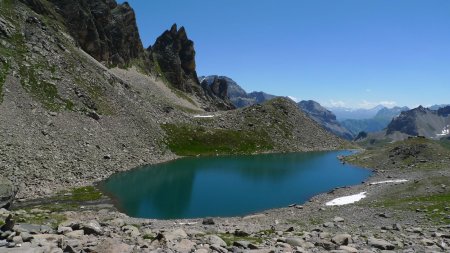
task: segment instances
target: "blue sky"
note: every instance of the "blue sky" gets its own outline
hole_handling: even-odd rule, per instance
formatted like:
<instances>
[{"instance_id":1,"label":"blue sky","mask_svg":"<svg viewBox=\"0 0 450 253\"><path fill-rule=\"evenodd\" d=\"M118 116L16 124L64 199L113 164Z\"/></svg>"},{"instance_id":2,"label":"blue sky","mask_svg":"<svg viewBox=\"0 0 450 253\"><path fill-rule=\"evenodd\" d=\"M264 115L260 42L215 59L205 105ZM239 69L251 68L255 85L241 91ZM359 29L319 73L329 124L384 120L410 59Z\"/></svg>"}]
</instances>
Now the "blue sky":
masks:
<instances>
[{"instance_id":1,"label":"blue sky","mask_svg":"<svg viewBox=\"0 0 450 253\"><path fill-rule=\"evenodd\" d=\"M412 106L450 103L450 1L446 0L309 0L196 0L187 1L176 0L129 0L130 5L135 9L142 40L145 46L151 45L160 34L174 23L185 26L189 37L194 41L197 54L197 72L201 75L219 74L231 77L248 91L263 91L277 95L290 96L300 99L313 99L327 106L340 105L351 107L370 107L380 103Z\"/></svg>"}]
</instances>

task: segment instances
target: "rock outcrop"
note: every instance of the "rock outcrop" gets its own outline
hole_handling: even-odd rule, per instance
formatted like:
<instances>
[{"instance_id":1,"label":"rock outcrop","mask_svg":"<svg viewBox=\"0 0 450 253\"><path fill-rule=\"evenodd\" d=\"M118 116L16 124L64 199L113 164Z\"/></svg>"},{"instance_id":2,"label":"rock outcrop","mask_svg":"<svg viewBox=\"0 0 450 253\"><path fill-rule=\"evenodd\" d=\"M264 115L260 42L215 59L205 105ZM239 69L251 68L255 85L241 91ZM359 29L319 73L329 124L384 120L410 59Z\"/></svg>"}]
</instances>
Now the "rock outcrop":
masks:
<instances>
[{"instance_id":1,"label":"rock outcrop","mask_svg":"<svg viewBox=\"0 0 450 253\"><path fill-rule=\"evenodd\" d=\"M166 30L161 36L157 38L155 44L147 49L154 71L170 84L174 88L186 93L196 95L203 103L202 107L207 111L228 110L235 108L228 99L227 92L227 83L217 80L213 83L200 83L196 70L194 42L188 38L186 31L184 27L178 28L175 23L170 30Z\"/></svg>"},{"instance_id":2,"label":"rock outcrop","mask_svg":"<svg viewBox=\"0 0 450 253\"><path fill-rule=\"evenodd\" d=\"M308 101L302 101L298 103L299 108L309 115L310 117L326 129L340 137L350 140L353 138L353 135L346 129L342 127L336 119L336 117L333 113L322 106L318 103L309 99Z\"/></svg>"},{"instance_id":3,"label":"rock outcrop","mask_svg":"<svg viewBox=\"0 0 450 253\"><path fill-rule=\"evenodd\" d=\"M262 92L255 92L247 93L242 87L229 77L223 76L213 75L208 76L204 76L200 77L202 81L202 86L206 86L203 83L213 87L213 83L216 82L222 83L222 86L227 86L227 93L228 97L233 105L237 108L241 108L249 106L256 104L260 104L277 97L273 95Z\"/></svg>"},{"instance_id":4,"label":"rock outcrop","mask_svg":"<svg viewBox=\"0 0 450 253\"><path fill-rule=\"evenodd\" d=\"M9 208L13 201L15 196L15 188L11 181L8 180L0 176L0 208Z\"/></svg>"},{"instance_id":5,"label":"rock outcrop","mask_svg":"<svg viewBox=\"0 0 450 253\"><path fill-rule=\"evenodd\" d=\"M157 68L166 80L170 82L173 86L181 91L192 93L193 92L199 92L200 88L196 70L195 55L194 42L188 38L184 27L178 29L175 23L170 30L166 30L161 36L157 38L155 44L147 49L155 63Z\"/></svg>"},{"instance_id":6,"label":"rock outcrop","mask_svg":"<svg viewBox=\"0 0 450 253\"><path fill-rule=\"evenodd\" d=\"M51 0L57 7L59 14L64 18L67 28L82 49L99 61L111 65L126 66L134 59L144 59L144 52L136 23L135 13L128 3L118 4L113 0L99 0L95 1L81 0ZM38 0L26 0L26 2L30 2L36 11L43 12Z\"/></svg>"},{"instance_id":7,"label":"rock outcrop","mask_svg":"<svg viewBox=\"0 0 450 253\"><path fill-rule=\"evenodd\" d=\"M233 103L229 100L228 93L228 83L225 79L216 78L210 82L206 81L208 80L204 80L200 83L202 88L209 97L213 98L217 97L220 99L218 104L216 103L219 109L224 110L228 110L237 108L233 105ZM221 99L224 102L220 102Z\"/></svg>"}]
</instances>

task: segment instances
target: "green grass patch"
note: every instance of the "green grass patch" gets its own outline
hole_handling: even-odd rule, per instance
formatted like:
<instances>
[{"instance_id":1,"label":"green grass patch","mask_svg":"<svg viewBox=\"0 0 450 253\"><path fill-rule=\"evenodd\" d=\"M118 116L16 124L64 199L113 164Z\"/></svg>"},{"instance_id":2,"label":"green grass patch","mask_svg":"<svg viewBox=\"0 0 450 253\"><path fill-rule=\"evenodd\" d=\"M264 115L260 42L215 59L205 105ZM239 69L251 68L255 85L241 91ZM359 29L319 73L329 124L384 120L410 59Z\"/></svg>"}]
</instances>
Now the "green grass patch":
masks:
<instances>
[{"instance_id":1,"label":"green grass patch","mask_svg":"<svg viewBox=\"0 0 450 253\"><path fill-rule=\"evenodd\" d=\"M374 168L383 167L383 169L400 168L412 170L435 170L447 165L446 164L445 157L449 157L450 154L449 149L445 148L445 141L438 141L421 138L413 138L392 143L387 143L382 145L344 158L346 162L360 166ZM387 163L390 166L386 166Z\"/></svg>"},{"instance_id":2,"label":"green grass patch","mask_svg":"<svg viewBox=\"0 0 450 253\"><path fill-rule=\"evenodd\" d=\"M247 241L254 244L260 244L263 242L262 238L253 237L249 236L237 236L233 234L227 233L219 233L221 234L216 234L229 246L233 245L234 242L239 241Z\"/></svg>"},{"instance_id":3,"label":"green grass patch","mask_svg":"<svg viewBox=\"0 0 450 253\"><path fill-rule=\"evenodd\" d=\"M271 141L267 133L263 131L241 131L225 129L209 128L199 126L195 126L187 124L165 124L161 126L165 131L167 135L167 144L170 150L178 155L185 156L228 154L249 154L257 152L269 150L273 148Z\"/></svg>"},{"instance_id":4,"label":"green grass patch","mask_svg":"<svg viewBox=\"0 0 450 253\"><path fill-rule=\"evenodd\" d=\"M65 200L69 200L78 202L93 201L101 199L103 195L99 190L92 186L86 186L88 187L83 187L74 189L71 191L71 195L67 196L64 197L68 198Z\"/></svg>"},{"instance_id":5,"label":"green grass patch","mask_svg":"<svg viewBox=\"0 0 450 253\"><path fill-rule=\"evenodd\" d=\"M19 216L18 218L21 222L31 224L42 225L46 225L51 227L55 229L64 221L68 219L65 215L57 213L51 213L47 214L43 213L44 214L39 214L28 216L30 217L25 217Z\"/></svg>"},{"instance_id":6,"label":"green grass patch","mask_svg":"<svg viewBox=\"0 0 450 253\"><path fill-rule=\"evenodd\" d=\"M427 214L427 216L437 223L442 222L446 224L450 224L450 220L444 218L449 215L449 210L447 210L450 206L450 192L445 193L435 194L426 196L422 196L403 198L399 198L385 199L375 205L386 208L386 207L395 209L417 211L415 210L420 210Z\"/></svg>"},{"instance_id":7,"label":"green grass patch","mask_svg":"<svg viewBox=\"0 0 450 253\"><path fill-rule=\"evenodd\" d=\"M259 231L259 234L266 235L270 235L275 234L276 231L273 229L266 229L268 230L263 230Z\"/></svg>"},{"instance_id":8,"label":"green grass patch","mask_svg":"<svg viewBox=\"0 0 450 253\"><path fill-rule=\"evenodd\" d=\"M444 140L446 139L439 141L440 145L445 148L449 150L450 150L450 140Z\"/></svg>"},{"instance_id":9,"label":"green grass patch","mask_svg":"<svg viewBox=\"0 0 450 253\"><path fill-rule=\"evenodd\" d=\"M0 69L0 103L4 102L3 101L3 87L5 83L8 73L9 73L10 65L8 62L3 62L0 66L1 66Z\"/></svg>"},{"instance_id":10,"label":"green grass patch","mask_svg":"<svg viewBox=\"0 0 450 253\"><path fill-rule=\"evenodd\" d=\"M143 237L144 240L151 240L151 241L155 240L156 237L153 235L149 234L145 234Z\"/></svg>"},{"instance_id":11,"label":"green grass patch","mask_svg":"<svg viewBox=\"0 0 450 253\"><path fill-rule=\"evenodd\" d=\"M14 57L19 66L19 71L22 87L35 98L41 102L46 109L53 111L59 110L64 104L62 98L58 95L58 91L55 85L43 79L41 75L46 75L48 70L50 72L49 68L46 63L42 62L42 63L33 64L26 60L26 56L28 52L23 35L20 32L13 35L8 40L10 44L14 45Z\"/></svg>"},{"instance_id":12,"label":"green grass patch","mask_svg":"<svg viewBox=\"0 0 450 253\"><path fill-rule=\"evenodd\" d=\"M6 223L2 220L0 220L0 226L4 225Z\"/></svg>"}]
</instances>

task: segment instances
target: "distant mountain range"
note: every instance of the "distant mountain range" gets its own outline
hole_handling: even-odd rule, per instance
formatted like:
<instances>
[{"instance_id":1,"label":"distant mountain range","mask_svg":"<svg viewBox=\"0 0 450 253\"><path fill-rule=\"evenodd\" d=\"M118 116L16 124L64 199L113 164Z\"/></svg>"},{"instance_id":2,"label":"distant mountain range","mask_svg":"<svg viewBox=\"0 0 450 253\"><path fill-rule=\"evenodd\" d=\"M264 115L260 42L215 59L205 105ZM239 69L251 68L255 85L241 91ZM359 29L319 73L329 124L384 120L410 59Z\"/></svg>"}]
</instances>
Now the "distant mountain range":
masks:
<instances>
[{"instance_id":1,"label":"distant mountain range","mask_svg":"<svg viewBox=\"0 0 450 253\"><path fill-rule=\"evenodd\" d=\"M435 105L428 107L428 109L433 110L437 110L444 107L450 106L450 104L441 104L439 105Z\"/></svg>"},{"instance_id":2,"label":"distant mountain range","mask_svg":"<svg viewBox=\"0 0 450 253\"><path fill-rule=\"evenodd\" d=\"M358 108L358 109L339 107L328 107L327 109L334 113L335 114L338 121L342 121L348 119L370 119L374 117L381 109L385 108L384 106L380 105L377 106L373 108L367 109Z\"/></svg>"},{"instance_id":3,"label":"distant mountain range","mask_svg":"<svg viewBox=\"0 0 450 253\"><path fill-rule=\"evenodd\" d=\"M349 131L355 136L359 134L360 132L364 132L368 133L381 131L386 128L393 118L399 116L401 112L405 111L410 109L407 107L398 107L390 108L382 107L372 118L366 119L347 119L340 122L340 124L344 127Z\"/></svg>"},{"instance_id":4,"label":"distant mountain range","mask_svg":"<svg viewBox=\"0 0 450 253\"><path fill-rule=\"evenodd\" d=\"M373 136L391 136L391 139L402 139L408 136L422 135L429 138L438 138L449 135L449 127L450 123L448 117L450 106L442 105L434 105L429 108L419 107L415 109L411 110L407 107L397 107L389 108L379 105L369 109L355 109L339 107L329 108L325 108L317 102L312 100L298 102L298 107L310 117L324 128L338 136L350 140L356 138L360 140L366 138ZM228 87L227 94L231 102L236 108L240 108L262 103L277 97L277 96L262 92L255 92L247 93L242 87L229 77L223 76L213 75L211 76L203 76L199 78L201 82L210 85L217 83L226 83Z\"/></svg>"}]
</instances>

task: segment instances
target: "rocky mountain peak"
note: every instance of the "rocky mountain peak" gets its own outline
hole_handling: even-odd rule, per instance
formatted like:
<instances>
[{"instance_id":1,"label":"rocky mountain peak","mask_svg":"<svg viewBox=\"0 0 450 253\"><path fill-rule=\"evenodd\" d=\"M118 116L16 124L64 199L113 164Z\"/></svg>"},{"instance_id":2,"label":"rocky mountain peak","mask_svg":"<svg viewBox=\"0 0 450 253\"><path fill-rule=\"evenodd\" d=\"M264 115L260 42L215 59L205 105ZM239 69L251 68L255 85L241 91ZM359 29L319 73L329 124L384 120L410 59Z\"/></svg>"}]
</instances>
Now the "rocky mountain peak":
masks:
<instances>
[{"instance_id":1,"label":"rocky mountain peak","mask_svg":"<svg viewBox=\"0 0 450 253\"><path fill-rule=\"evenodd\" d=\"M185 92L195 92L195 87L200 85L196 72L195 53L194 45L193 41L188 38L186 31L184 27L178 29L175 23L170 29L165 31L160 37L158 37L154 45L149 50L153 57L152 57L156 62L157 68L166 79L176 88Z\"/></svg>"},{"instance_id":2,"label":"rocky mountain peak","mask_svg":"<svg viewBox=\"0 0 450 253\"><path fill-rule=\"evenodd\" d=\"M391 123L388 126L387 131L387 135L392 134L395 132L399 132L408 135L415 136L419 135L424 136L428 138L436 138L447 134L448 125L450 124L450 118L448 117L450 114L450 107L445 107L441 108L437 111L426 108L422 106L417 107L417 108L407 111L402 112L398 117L393 119Z\"/></svg>"},{"instance_id":3,"label":"rocky mountain peak","mask_svg":"<svg viewBox=\"0 0 450 253\"><path fill-rule=\"evenodd\" d=\"M343 128L337 120L335 114L325 108L317 102L312 100L305 101L301 101L297 104L300 109L306 113L315 121L329 131L341 137L349 140L353 138L353 136L347 129Z\"/></svg>"},{"instance_id":4,"label":"rocky mountain peak","mask_svg":"<svg viewBox=\"0 0 450 253\"><path fill-rule=\"evenodd\" d=\"M298 103L301 108L311 114L322 117L328 121L334 121L336 120L336 116L330 111L325 108L315 101L311 100L306 100L308 101L302 101Z\"/></svg>"}]
</instances>

